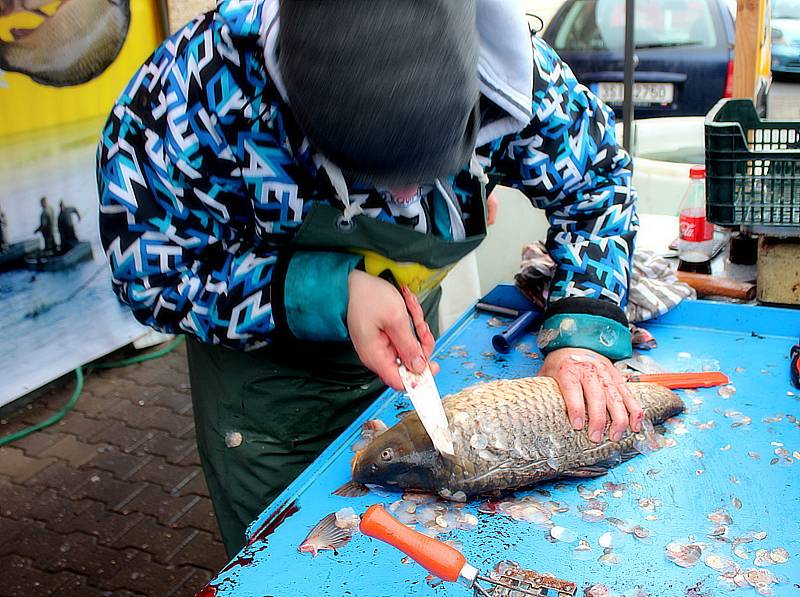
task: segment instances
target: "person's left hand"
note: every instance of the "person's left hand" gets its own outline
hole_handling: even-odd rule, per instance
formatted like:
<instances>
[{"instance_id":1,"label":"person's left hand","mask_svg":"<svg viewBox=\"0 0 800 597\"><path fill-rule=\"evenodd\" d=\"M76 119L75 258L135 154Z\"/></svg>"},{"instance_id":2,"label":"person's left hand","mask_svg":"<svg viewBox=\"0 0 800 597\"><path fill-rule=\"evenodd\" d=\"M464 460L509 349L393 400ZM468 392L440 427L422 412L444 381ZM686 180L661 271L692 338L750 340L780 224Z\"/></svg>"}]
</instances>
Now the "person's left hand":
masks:
<instances>
[{"instance_id":1,"label":"person's left hand","mask_svg":"<svg viewBox=\"0 0 800 597\"><path fill-rule=\"evenodd\" d=\"M610 441L618 441L628 426L636 433L640 430L644 412L640 404L627 387L621 374L606 357L590 350L578 348L562 348L553 351L546 356L538 375L555 378L564 397L570 422L575 430L583 429L588 412L588 424L587 433L590 440L596 443L601 443L608 415L611 421L609 436Z\"/></svg>"}]
</instances>

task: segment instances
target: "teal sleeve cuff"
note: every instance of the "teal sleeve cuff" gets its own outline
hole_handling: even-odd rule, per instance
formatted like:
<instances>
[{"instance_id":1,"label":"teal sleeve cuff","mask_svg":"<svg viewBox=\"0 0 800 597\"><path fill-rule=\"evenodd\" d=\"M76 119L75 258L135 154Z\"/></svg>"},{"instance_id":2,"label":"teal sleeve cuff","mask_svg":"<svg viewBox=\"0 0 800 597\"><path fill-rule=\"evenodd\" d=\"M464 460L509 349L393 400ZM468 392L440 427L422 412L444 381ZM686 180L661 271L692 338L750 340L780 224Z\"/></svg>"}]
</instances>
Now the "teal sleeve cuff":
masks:
<instances>
[{"instance_id":1,"label":"teal sleeve cuff","mask_svg":"<svg viewBox=\"0 0 800 597\"><path fill-rule=\"evenodd\" d=\"M301 340L322 341L345 341L348 337L346 322L348 299L348 275L361 261L362 257L345 253L311 252L298 252L291 257L286 272L283 289L283 304L285 311L286 323L292 335Z\"/></svg>"},{"instance_id":2,"label":"teal sleeve cuff","mask_svg":"<svg viewBox=\"0 0 800 597\"><path fill-rule=\"evenodd\" d=\"M630 357L632 353L631 336L629 329L621 323L606 317L595 315L577 313L554 315L545 320L538 335L538 345L543 352L548 352L565 347L589 349L601 354L612 360L618 360Z\"/></svg>"}]
</instances>

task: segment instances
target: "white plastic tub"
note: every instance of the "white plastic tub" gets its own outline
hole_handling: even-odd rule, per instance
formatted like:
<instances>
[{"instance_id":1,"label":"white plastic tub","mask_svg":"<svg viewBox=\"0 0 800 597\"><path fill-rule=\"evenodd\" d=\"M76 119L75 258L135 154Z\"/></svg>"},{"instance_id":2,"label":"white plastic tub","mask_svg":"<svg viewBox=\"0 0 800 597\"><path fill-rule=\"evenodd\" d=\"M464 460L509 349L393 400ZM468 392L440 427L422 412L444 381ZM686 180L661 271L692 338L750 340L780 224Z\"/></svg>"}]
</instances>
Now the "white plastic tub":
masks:
<instances>
[{"instance_id":1,"label":"white plastic tub","mask_svg":"<svg viewBox=\"0 0 800 597\"><path fill-rule=\"evenodd\" d=\"M638 192L640 213L677 216L680 203L689 183L689 170L692 165L705 163L704 152L704 117L699 117L650 118L634 122L632 157L634 161L633 183ZM618 138L622 140L622 124L617 124L616 130Z\"/></svg>"}]
</instances>

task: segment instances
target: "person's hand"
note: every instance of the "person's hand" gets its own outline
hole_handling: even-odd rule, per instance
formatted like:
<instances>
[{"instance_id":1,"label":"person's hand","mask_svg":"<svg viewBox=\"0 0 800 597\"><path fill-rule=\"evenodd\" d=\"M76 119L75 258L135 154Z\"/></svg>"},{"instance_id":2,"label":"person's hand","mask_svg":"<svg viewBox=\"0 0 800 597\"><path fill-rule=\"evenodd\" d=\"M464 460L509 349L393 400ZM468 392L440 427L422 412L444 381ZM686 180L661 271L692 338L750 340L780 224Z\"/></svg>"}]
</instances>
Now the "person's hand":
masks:
<instances>
[{"instance_id":1,"label":"person's hand","mask_svg":"<svg viewBox=\"0 0 800 597\"><path fill-rule=\"evenodd\" d=\"M492 226L496 220L497 214L499 207L499 203L493 191L487 198L487 225Z\"/></svg>"},{"instance_id":2,"label":"person's hand","mask_svg":"<svg viewBox=\"0 0 800 597\"><path fill-rule=\"evenodd\" d=\"M546 356L538 375L551 377L556 380L563 395L572 427L577 430L583 429L588 412L588 424L587 433L590 440L596 443L602 442L607 415L611 421L609 436L610 441L618 441L628 426L636 433L640 430L644 412L640 404L627 387L621 374L606 357L590 350L578 348L561 348L553 351Z\"/></svg>"},{"instance_id":3,"label":"person's hand","mask_svg":"<svg viewBox=\"0 0 800 597\"><path fill-rule=\"evenodd\" d=\"M397 390L403 390L396 360L398 356L408 370L418 373L423 371L433 350L435 341L428 325L425 321L422 309L413 293L404 288L402 294L391 284L383 279L355 269L349 276L348 284L349 294L347 314L347 324L351 341L362 363L380 377L384 383ZM431 369L434 374L440 369L431 362ZM415 337L412 322L420 341Z\"/></svg>"}]
</instances>

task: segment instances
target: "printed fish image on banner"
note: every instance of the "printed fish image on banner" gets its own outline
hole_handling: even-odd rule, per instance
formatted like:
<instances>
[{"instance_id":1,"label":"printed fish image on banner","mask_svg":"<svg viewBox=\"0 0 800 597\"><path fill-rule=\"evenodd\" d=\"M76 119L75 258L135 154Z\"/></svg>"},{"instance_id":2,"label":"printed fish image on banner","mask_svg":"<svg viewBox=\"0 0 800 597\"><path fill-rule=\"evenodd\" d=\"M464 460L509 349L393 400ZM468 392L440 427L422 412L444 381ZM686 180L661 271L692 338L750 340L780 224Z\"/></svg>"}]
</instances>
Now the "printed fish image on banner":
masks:
<instances>
[{"instance_id":1,"label":"printed fish image on banner","mask_svg":"<svg viewBox=\"0 0 800 597\"><path fill-rule=\"evenodd\" d=\"M19 24L13 23L9 31L9 39L0 39L0 69L27 75L37 83L57 87L78 85L94 79L108 68L120 53L129 29L131 18L129 0L64 0L54 3L43 0L0 0L0 17L14 17L23 13Z\"/></svg>"}]
</instances>

